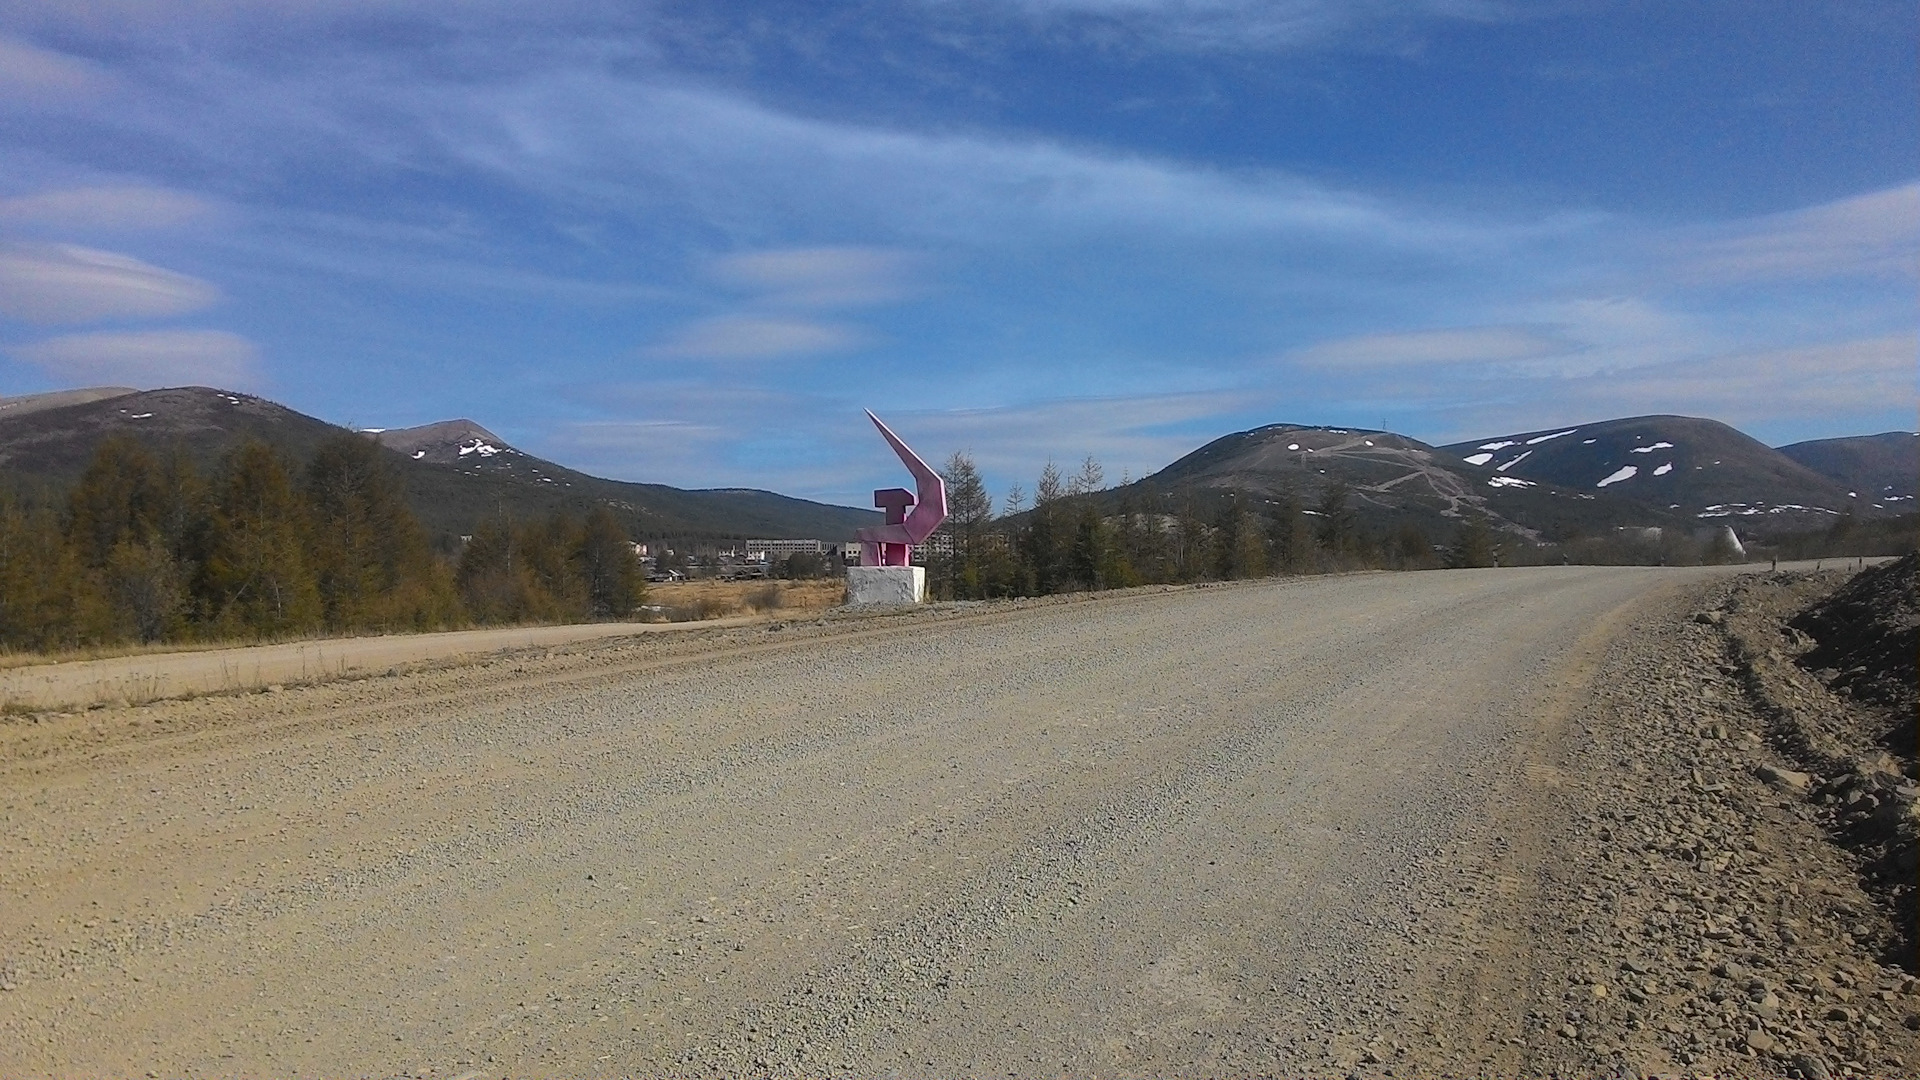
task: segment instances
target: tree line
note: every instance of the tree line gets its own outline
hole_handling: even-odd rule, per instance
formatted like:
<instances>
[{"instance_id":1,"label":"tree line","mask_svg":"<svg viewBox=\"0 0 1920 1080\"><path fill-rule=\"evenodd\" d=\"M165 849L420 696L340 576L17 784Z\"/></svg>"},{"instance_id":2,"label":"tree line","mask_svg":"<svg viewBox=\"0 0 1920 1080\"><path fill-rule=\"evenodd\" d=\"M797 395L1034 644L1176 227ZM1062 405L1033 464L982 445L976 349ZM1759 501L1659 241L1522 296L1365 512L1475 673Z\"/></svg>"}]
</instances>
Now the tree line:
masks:
<instances>
[{"instance_id":1,"label":"tree line","mask_svg":"<svg viewBox=\"0 0 1920 1080\"><path fill-rule=\"evenodd\" d=\"M644 598L644 575L620 522L604 507L577 518L562 514L537 522L488 521L454 551L438 550L407 505L388 451L364 436L344 432L321 444L301 467L265 443L250 440L231 449L208 476L178 447L157 453L121 435L102 441L78 482L62 499L33 499L18 491L0 492L0 647L46 652L125 642L256 639L315 633L443 629L476 623L626 617Z\"/></svg>"},{"instance_id":2,"label":"tree line","mask_svg":"<svg viewBox=\"0 0 1920 1080\"><path fill-rule=\"evenodd\" d=\"M930 590L940 598L983 599L1157 584L1373 569L1480 567L1544 561L1655 561L1613 539L1596 539L1584 547L1521 544L1480 515L1469 514L1438 534L1412 518L1364 529L1354 508L1355 491L1343 482L1333 481L1308 500L1287 493L1268 499L1233 490L1147 490L1123 483L1119 495L1095 498L1104 482L1102 466L1089 457L1070 478L1049 462L1030 495L1016 484L997 513L972 459L956 452L941 470L947 483L952 553L928 556ZM1712 560L1712 551L1675 550L1662 557L1690 561Z\"/></svg>"}]
</instances>

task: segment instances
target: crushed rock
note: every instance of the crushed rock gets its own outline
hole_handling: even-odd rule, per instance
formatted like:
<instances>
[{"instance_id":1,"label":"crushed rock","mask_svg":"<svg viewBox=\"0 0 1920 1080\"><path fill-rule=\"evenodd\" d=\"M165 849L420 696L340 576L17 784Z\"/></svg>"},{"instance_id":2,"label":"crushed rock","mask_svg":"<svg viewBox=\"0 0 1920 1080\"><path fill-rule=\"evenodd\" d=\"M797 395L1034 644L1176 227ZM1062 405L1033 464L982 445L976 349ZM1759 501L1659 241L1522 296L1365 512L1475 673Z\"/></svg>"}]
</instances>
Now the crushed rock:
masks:
<instances>
[{"instance_id":1,"label":"crushed rock","mask_svg":"<svg viewBox=\"0 0 1920 1080\"><path fill-rule=\"evenodd\" d=\"M1837 638L1819 618L1791 625L1800 612L1858 602L1839 591L1844 574L1753 575L1708 587L1704 605L1616 642L1598 684L1593 712L1568 743L1559 835L1542 873L1535 990L1528 1016L1526 1073L1541 1076L1891 1077L1920 1075L1920 983L1913 965L1913 759L1888 752L1890 713L1861 693L1837 694L1796 661ZM1856 633L1835 655L1880 656L1877 644ZM1860 592L1885 593L1886 568ZM1906 747L1912 748L1913 712L1905 711Z\"/></svg>"}]
</instances>

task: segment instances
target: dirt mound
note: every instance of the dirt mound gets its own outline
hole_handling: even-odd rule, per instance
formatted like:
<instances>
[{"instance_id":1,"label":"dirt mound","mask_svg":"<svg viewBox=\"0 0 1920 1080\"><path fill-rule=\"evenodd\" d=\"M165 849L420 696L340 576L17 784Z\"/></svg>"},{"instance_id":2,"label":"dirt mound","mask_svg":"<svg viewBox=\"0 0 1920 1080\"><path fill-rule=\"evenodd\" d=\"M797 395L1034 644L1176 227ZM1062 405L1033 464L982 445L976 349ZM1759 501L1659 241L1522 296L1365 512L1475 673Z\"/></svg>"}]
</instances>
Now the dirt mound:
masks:
<instances>
[{"instance_id":1,"label":"dirt mound","mask_svg":"<svg viewBox=\"0 0 1920 1080\"><path fill-rule=\"evenodd\" d=\"M1920 808L1920 766L1915 757L1915 654L1920 605L1915 596L1917 559L1911 555L1834 583L1834 574L1774 574L1730 589L1724 626L1750 696L1769 721L1768 735L1804 772L1768 781L1812 802L1831 834L1854 857L1867 891L1891 913L1895 937L1882 945L1885 959L1920 974L1915 927L1920 926Z\"/></svg>"},{"instance_id":2,"label":"dirt mound","mask_svg":"<svg viewBox=\"0 0 1920 1080\"><path fill-rule=\"evenodd\" d=\"M1805 609L1787 624L1812 638L1817 645L1799 658L1799 663L1835 692L1858 700L1890 706L1903 712L1906 731L1904 755L1913 757L1914 714L1920 689L1915 657L1920 651L1920 591L1916 591L1920 568L1920 555L1910 554L1901 559L1864 570L1829 597Z\"/></svg>"}]
</instances>

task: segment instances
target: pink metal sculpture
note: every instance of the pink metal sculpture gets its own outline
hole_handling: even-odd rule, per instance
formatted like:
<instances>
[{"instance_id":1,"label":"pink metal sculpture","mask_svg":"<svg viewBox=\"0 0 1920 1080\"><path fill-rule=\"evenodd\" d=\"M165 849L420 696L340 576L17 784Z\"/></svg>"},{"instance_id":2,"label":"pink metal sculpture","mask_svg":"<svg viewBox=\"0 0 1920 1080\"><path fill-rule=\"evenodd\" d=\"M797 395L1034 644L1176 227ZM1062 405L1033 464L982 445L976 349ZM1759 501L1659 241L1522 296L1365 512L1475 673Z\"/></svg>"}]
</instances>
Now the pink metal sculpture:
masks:
<instances>
[{"instance_id":1,"label":"pink metal sculpture","mask_svg":"<svg viewBox=\"0 0 1920 1080\"><path fill-rule=\"evenodd\" d=\"M900 488L875 490L874 505L885 510L885 525L856 530L856 537L862 544L861 566L906 566L910 564L910 548L925 541L947 517L947 506L944 482L940 475L925 463L869 409L866 414L915 478L917 494Z\"/></svg>"}]
</instances>

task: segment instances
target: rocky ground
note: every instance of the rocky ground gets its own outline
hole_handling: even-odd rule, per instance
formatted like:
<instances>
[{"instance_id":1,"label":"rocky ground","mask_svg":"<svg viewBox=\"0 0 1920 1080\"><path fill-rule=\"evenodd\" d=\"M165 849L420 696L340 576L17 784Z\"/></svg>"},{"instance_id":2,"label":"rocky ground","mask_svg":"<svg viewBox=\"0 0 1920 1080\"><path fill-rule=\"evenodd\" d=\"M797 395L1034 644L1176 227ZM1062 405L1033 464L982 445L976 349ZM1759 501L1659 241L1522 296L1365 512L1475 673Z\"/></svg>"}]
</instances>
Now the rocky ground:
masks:
<instances>
[{"instance_id":1,"label":"rocky ground","mask_svg":"<svg viewBox=\"0 0 1920 1080\"><path fill-rule=\"evenodd\" d=\"M1846 573L1780 573L1721 582L1707 589L1693 615L1650 626L1615 643L1590 714L1567 743L1560 833L1542 870L1542 898L1531 929L1541 948L1535 1003L1528 1017L1528 1070L1544 1076L1905 1077L1920 1075L1920 984L1914 967L1914 560L1909 556L1842 588Z\"/></svg>"}]
</instances>

